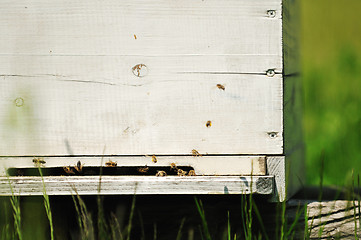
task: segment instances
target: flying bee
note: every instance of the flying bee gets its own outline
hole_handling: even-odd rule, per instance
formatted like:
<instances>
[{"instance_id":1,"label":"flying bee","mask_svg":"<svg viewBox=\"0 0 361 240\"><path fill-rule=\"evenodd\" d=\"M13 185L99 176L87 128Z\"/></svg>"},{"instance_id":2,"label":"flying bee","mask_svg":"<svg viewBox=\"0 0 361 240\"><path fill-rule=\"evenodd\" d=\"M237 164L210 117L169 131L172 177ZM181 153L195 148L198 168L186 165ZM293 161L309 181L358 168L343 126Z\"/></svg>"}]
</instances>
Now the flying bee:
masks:
<instances>
[{"instance_id":1,"label":"flying bee","mask_svg":"<svg viewBox=\"0 0 361 240\"><path fill-rule=\"evenodd\" d=\"M33 160L32 160L35 165L41 165L46 163L46 160L45 162L43 158L33 158Z\"/></svg>"},{"instance_id":2,"label":"flying bee","mask_svg":"<svg viewBox=\"0 0 361 240\"><path fill-rule=\"evenodd\" d=\"M192 152L192 156L196 157L201 156L202 156L197 150L193 149Z\"/></svg>"},{"instance_id":3,"label":"flying bee","mask_svg":"<svg viewBox=\"0 0 361 240\"><path fill-rule=\"evenodd\" d=\"M177 171L178 168L177 167L175 163L171 163L170 168L172 169L170 170Z\"/></svg>"},{"instance_id":4,"label":"flying bee","mask_svg":"<svg viewBox=\"0 0 361 240\"><path fill-rule=\"evenodd\" d=\"M188 176L196 176L195 170L191 170L188 172Z\"/></svg>"},{"instance_id":5,"label":"flying bee","mask_svg":"<svg viewBox=\"0 0 361 240\"><path fill-rule=\"evenodd\" d=\"M73 170L73 168L72 170L70 166L65 166L63 167L64 171L68 174L70 174L74 175L75 173Z\"/></svg>"},{"instance_id":6,"label":"flying bee","mask_svg":"<svg viewBox=\"0 0 361 240\"><path fill-rule=\"evenodd\" d=\"M146 167L141 167L137 168L137 171L141 173L145 173L149 171L149 167L145 166Z\"/></svg>"},{"instance_id":7,"label":"flying bee","mask_svg":"<svg viewBox=\"0 0 361 240\"><path fill-rule=\"evenodd\" d=\"M83 164L81 164L81 161L78 161L76 165L75 167L74 165L74 169L79 173L81 173L82 172Z\"/></svg>"},{"instance_id":8,"label":"flying bee","mask_svg":"<svg viewBox=\"0 0 361 240\"><path fill-rule=\"evenodd\" d=\"M152 161L153 163L157 163L157 159L155 155L152 156Z\"/></svg>"},{"instance_id":9,"label":"flying bee","mask_svg":"<svg viewBox=\"0 0 361 240\"><path fill-rule=\"evenodd\" d=\"M114 162L110 160L106 162L105 165L107 167L116 167L117 166L117 162Z\"/></svg>"},{"instance_id":10,"label":"flying bee","mask_svg":"<svg viewBox=\"0 0 361 240\"><path fill-rule=\"evenodd\" d=\"M158 177L162 177L167 176L166 172L164 171L157 171L156 176Z\"/></svg>"},{"instance_id":11,"label":"flying bee","mask_svg":"<svg viewBox=\"0 0 361 240\"><path fill-rule=\"evenodd\" d=\"M181 170L183 169L178 169L177 174L179 176L186 176L187 175L187 171Z\"/></svg>"}]
</instances>

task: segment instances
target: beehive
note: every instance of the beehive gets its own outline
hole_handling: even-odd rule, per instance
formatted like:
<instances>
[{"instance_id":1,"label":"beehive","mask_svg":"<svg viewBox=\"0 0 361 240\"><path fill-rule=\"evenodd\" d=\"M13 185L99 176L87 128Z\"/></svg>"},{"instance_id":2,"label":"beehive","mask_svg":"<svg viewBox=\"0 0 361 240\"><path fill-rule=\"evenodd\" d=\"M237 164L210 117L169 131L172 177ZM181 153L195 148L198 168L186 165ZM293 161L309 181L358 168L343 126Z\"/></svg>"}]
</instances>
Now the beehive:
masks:
<instances>
[{"instance_id":1,"label":"beehive","mask_svg":"<svg viewBox=\"0 0 361 240\"><path fill-rule=\"evenodd\" d=\"M266 194L277 200L284 200L287 185L290 192L296 190L302 178L302 146L300 125L300 86L298 60L298 6L296 0L153 0L54 1L40 0L3 0L0 4L0 52L1 56L0 73L0 148L2 175L11 174L10 182L18 194L27 195L42 194L41 179L28 174L27 168L42 167L48 194L72 194L71 186L77 188L80 194L98 194L99 173L104 172L100 194L199 194L253 193ZM154 173L170 173L172 162L180 169L194 170L197 176L175 176L156 177ZM1 177L0 195L9 194L8 178ZM93 170L86 174L76 170L76 166ZM105 168L113 163L112 171ZM46 170L51 169L49 177Z\"/></svg>"}]
</instances>

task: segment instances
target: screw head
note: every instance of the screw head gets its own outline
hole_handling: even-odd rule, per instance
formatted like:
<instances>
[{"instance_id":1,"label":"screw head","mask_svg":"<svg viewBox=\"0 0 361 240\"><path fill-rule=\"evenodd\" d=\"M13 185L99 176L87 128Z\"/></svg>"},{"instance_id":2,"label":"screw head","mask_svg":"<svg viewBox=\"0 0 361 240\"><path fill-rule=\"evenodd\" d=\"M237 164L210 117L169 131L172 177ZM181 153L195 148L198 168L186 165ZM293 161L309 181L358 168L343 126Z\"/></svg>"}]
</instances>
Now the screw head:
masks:
<instances>
[{"instance_id":1,"label":"screw head","mask_svg":"<svg viewBox=\"0 0 361 240\"><path fill-rule=\"evenodd\" d=\"M266 71L266 75L269 77L273 77L275 74L275 70L273 69L269 69Z\"/></svg>"},{"instance_id":2,"label":"screw head","mask_svg":"<svg viewBox=\"0 0 361 240\"><path fill-rule=\"evenodd\" d=\"M268 132L269 137L272 139L276 138L277 136L277 132Z\"/></svg>"},{"instance_id":3,"label":"screw head","mask_svg":"<svg viewBox=\"0 0 361 240\"><path fill-rule=\"evenodd\" d=\"M273 18L276 16L276 11L274 10L268 10L267 13L268 17Z\"/></svg>"}]
</instances>

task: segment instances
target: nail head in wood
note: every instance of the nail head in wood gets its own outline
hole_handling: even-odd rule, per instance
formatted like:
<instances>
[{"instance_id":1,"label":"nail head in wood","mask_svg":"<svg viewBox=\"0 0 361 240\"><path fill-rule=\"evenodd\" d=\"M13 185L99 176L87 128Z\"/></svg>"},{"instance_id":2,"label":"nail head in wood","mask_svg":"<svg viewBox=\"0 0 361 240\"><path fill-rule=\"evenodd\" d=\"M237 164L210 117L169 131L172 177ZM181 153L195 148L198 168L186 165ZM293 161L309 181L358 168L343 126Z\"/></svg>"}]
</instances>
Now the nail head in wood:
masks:
<instances>
[{"instance_id":1,"label":"nail head in wood","mask_svg":"<svg viewBox=\"0 0 361 240\"><path fill-rule=\"evenodd\" d=\"M269 69L266 71L266 75L269 77L273 77L275 74L275 70L273 69Z\"/></svg>"},{"instance_id":2,"label":"nail head in wood","mask_svg":"<svg viewBox=\"0 0 361 240\"><path fill-rule=\"evenodd\" d=\"M14 101L14 102L17 107L20 107L24 105L24 101L23 98L19 97L20 98L16 98Z\"/></svg>"},{"instance_id":3,"label":"nail head in wood","mask_svg":"<svg viewBox=\"0 0 361 240\"><path fill-rule=\"evenodd\" d=\"M276 14L276 11L274 10L268 10L267 13L268 17L273 18L275 18Z\"/></svg>"}]
</instances>

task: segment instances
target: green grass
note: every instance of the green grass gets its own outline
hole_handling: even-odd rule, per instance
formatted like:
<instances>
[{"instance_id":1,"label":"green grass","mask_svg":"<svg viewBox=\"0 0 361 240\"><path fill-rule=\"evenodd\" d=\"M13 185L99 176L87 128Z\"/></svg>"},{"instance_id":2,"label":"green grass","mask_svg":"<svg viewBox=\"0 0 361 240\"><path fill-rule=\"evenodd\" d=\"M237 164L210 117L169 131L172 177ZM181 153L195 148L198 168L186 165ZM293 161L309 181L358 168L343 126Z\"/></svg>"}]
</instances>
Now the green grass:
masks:
<instances>
[{"instance_id":1,"label":"green grass","mask_svg":"<svg viewBox=\"0 0 361 240\"><path fill-rule=\"evenodd\" d=\"M355 174L360 174L361 166L361 62L361 31L359 31L359 9L361 9L361 1L355 0L338 1L334 0L302 0L302 52L304 95L304 132L307 149L307 179L309 184L315 185L319 183L320 158L323 152L324 162L324 185L343 185L351 180L351 171L355 168Z\"/></svg>"}]
</instances>

